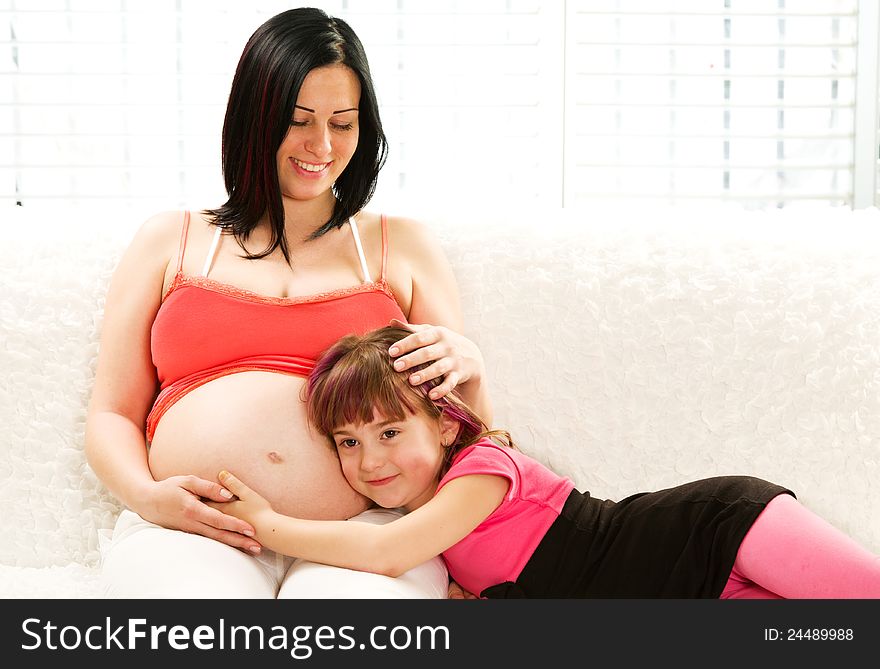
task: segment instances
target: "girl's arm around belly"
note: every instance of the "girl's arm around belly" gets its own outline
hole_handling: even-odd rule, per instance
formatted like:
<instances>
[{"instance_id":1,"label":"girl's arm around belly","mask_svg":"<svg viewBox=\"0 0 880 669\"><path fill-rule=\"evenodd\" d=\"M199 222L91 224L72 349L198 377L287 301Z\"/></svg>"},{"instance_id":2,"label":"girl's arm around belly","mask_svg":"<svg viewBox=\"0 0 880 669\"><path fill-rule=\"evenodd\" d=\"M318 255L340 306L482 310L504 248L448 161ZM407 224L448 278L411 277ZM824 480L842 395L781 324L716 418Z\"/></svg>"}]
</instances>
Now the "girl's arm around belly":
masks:
<instances>
[{"instance_id":1,"label":"girl's arm around belly","mask_svg":"<svg viewBox=\"0 0 880 669\"><path fill-rule=\"evenodd\" d=\"M224 505L227 512L247 520L256 528L258 541L276 552L330 565L396 577L443 552L469 534L498 507L508 490L509 481L501 476L487 475L468 475L457 478L446 484L435 497L406 515L385 525L339 521L314 521L295 518L277 513L267 501L231 474L225 471L220 473L219 480L239 498Z\"/></svg>"}]
</instances>

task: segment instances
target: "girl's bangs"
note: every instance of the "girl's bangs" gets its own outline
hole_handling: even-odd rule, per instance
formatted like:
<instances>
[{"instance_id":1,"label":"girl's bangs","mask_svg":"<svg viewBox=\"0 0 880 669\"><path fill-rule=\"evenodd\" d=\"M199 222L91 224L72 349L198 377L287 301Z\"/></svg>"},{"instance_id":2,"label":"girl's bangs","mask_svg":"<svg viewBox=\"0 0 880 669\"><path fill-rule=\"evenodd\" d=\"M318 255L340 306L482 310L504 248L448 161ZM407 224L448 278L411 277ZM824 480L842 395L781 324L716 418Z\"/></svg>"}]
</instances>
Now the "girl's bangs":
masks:
<instances>
[{"instance_id":1,"label":"girl's bangs","mask_svg":"<svg viewBox=\"0 0 880 669\"><path fill-rule=\"evenodd\" d=\"M311 399L313 421L321 432L329 434L342 425L351 424L355 425L371 423L378 418L377 413L387 419L402 420L409 414L416 414L417 391L406 381L405 376L393 370L386 360L369 356L347 356L337 362L320 384L314 388Z\"/></svg>"}]
</instances>

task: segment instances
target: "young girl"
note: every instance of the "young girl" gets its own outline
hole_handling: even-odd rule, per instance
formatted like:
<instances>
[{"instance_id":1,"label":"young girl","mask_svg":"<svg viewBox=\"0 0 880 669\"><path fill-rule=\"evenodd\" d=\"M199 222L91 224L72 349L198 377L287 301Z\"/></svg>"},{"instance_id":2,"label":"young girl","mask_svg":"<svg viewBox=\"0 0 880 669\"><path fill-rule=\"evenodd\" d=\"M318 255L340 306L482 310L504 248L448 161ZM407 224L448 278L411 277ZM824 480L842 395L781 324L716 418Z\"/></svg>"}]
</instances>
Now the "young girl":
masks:
<instances>
[{"instance_id":1,"label":"young girl","mask_svg":"<svg viewBox=\"0 0 880 669\"><path fill-rule=\"evenodd\" d=\"M394 372L387 350L408 331L389 327L361 336L345 336L322 356L307 382L308 410L311 423L332 441L348 484L383 508L402 508L410 513L386 525L298 519L276 513L266 500L226 471L219 479L239 499L222 505L224 510L252 524L258 541L272 550L313 561L395 576L441 552L456 583L481 597L880 598L880 559L799 504L789 489L752 477L715 477L652 493L639 493L615 503L575 491L574 485L514 448L506 432L491 432L454 392L441 399L430 398L434 381L412 387L407 373Z\"/></svg>"}]
</instances>

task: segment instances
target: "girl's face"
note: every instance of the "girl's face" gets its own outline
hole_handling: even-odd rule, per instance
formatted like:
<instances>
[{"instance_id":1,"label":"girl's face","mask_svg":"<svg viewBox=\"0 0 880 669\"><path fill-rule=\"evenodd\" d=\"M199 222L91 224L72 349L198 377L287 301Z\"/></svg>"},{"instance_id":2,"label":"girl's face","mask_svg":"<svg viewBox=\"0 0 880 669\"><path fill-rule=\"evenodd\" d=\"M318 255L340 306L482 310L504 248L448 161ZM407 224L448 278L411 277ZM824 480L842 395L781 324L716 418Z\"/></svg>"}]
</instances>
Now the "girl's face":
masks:
<instances>
[{"instance_id":1,"label":"girl's face","mask_svg":"<svg viewBox=\"0 0 880 669\"><path fill-rule=\"evenodd\" d=\"M409 512L425 503L435 495L444 453L444 443L453 443L458 430L458 423L444 416L437 420L419 413L407 415L402 421L391 420L377 414L372 422L364 424L347 424L336 429L332 435L344 475L352 488L386 508L404 507Z\"/></svg>"},{"instance_id":2,"label":"girl's face","mask_svg":"<svg viewBox=\"0 0 880 669\"><path fill-rule=\"evenodd\" d=\"M309 200L330 192L331 187L347 166L357 147L359 134L358 121L358 107L360 96L360 83L355 72L345 65L338 64L314 69L308 73L300 89L288 131L277 153L277 168L280 188L283 196L297 200Z\"/></svg>"}]
</instances>

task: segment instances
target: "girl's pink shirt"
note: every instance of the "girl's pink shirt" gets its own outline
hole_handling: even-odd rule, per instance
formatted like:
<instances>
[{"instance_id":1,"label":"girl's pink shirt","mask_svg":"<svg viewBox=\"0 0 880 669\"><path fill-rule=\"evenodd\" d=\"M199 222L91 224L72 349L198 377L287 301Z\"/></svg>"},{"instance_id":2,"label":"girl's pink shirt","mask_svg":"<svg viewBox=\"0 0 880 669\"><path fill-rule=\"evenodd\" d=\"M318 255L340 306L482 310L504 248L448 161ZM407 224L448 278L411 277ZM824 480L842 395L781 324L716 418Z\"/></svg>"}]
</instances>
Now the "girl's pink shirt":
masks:
<instances>
[{"instance_id":1,"label":"girl's pink shirt","mask_svg":"<svg viewBox=\"0 0 880 669\"><path fill-rule=\"evenodd\" d=\"M498 445L488 439L483 439L458 454L449 470L439 482L438 491L448 482L460 476L482 474L502 476L510 482L508 493L498 508L471 533L443 553L451 576L460 586L477 595L490 586L508 581L515 581L549 528L557 518L575 484L570 479L558 475L518 450Z\"/></svg>"}]
</instances>

